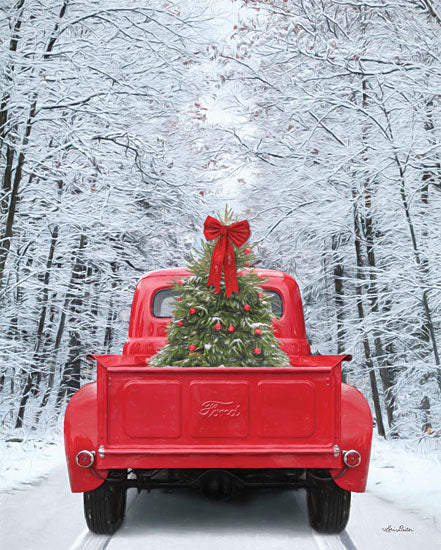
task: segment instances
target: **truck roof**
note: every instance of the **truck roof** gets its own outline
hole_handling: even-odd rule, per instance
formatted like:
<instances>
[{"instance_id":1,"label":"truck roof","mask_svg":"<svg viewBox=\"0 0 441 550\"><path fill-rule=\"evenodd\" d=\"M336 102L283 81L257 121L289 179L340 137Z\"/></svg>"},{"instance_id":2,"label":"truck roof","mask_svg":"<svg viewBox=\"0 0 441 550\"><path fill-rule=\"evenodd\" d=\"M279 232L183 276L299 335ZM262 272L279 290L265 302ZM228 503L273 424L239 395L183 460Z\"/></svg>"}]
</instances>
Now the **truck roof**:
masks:
<instances>
[{"instance_id":1,"label":"truck roof","mask_svg":"<svg viewBox=\"0 0 441 550\"><path fill-rule=\"evenodd\" d=\"M168 277L172 279L187 276L191 274L185 267L179 267L173 268L161 269L147 272L142 276L140 280L150 277ZM293 278L291 276L281 271L270 269L255 268L248 270L244 270L238 273L244 273L252 270L256 272L260 275L264 277L273 278L282 278L287 277L291 279Z\"/></svg>"},{"instance_id":2,"label":"truck roof","mask_svg":"<svg viewBox=\"0 0 441 550\"><path fill-rule=\"evenodd\" d=\"M157 292L169 288L172 283L184 277L192 275L190 271L184 267L157 270L148 272L141 277L136 286L131 313L128 338L124 347L124 354L146 355L150 356L165 343L167 328L170 318L158 318L153 315L152 308L154 298ZM285 351L291 356L302 356L310 354L310 349L306 337L302 303L298 286L296 282L290 275L278 270L255 268L255 272L264 279L261 285L263 289L277 292L281 297L283 304L283 312L281 317L273 319L274 334L283 343ZM245 270L239 273L244 273L250 270Z\"/></svg>"}]
</instances>

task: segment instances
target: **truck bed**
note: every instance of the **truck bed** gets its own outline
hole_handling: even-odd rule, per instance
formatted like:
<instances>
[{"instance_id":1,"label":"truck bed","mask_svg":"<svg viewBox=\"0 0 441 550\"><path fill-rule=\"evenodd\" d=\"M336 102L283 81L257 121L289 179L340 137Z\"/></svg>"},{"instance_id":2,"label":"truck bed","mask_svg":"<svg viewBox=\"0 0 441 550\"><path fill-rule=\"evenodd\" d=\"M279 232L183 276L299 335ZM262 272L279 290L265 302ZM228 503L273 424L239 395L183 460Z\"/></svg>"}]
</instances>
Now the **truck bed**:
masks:
<instances>
[{"instance_id":1,"label":"truck bed","mask_svg":"<svg viewBox=\"0 0 441 550\"><path fill-rule=\"evenodd\" d=\"M97 468L298 468L337 468L341 466L341 457L335 448L341 441L341 362L345 356L312 356L300 358L292 368L153 368L146 366L142 358L123 356L94 356L98 365L98 440L99 450L97 458Z\"/></svg>"}]
</instances>

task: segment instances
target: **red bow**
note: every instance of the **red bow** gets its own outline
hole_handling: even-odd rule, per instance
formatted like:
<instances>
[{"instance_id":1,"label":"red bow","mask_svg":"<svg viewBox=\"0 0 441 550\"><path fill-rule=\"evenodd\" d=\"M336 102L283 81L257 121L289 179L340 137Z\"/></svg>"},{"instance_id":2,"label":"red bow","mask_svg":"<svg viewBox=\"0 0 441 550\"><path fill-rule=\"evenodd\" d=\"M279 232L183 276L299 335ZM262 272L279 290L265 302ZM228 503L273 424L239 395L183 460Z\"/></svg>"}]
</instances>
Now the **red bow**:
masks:
<instances>
[{"instance_id":1,"label":"red bow","mask_svg":"<svg viewBox=\"0 0 441 550\"><path fill-rule=\"evenodd\" d=\"M246 220L227 226L223 225L217 220L208 215L204 223L204 236L208 241L220 237L213 251L207 287L214 283L215 293L220 293L220 285L223 267L226 290L226 295L228 299L233 292L239 292L238 286L234 251L232 243L237 247L242 246L248 239L250 235L250 231L248 221Z\"/></svg>"}]
</instances>

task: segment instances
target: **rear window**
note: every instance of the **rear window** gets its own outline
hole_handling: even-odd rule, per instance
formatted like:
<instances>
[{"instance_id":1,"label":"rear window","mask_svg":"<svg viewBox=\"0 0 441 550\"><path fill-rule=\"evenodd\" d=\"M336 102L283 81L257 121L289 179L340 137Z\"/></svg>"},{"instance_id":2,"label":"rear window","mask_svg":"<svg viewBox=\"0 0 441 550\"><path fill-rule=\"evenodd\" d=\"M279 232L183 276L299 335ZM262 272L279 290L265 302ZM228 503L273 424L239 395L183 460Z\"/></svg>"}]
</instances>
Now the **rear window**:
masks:
<instances>
[{"instance_id":1,"label":"rear window","mask_svg":"<svg viewBox=\"0 0 441 550\"><path fill-rule=\"evenodd\" d=\"M180 294L179 291L168 289L164 289L159 291L154 295L153 302L153 316L159 318L171 318L175 305L174 298ZM282 298L278 292L273 290L264 290L264 292L270 301L273 317L280 318L283 314L283 302Z\"/></svg>"},{"instance_id":2,"label":"rear window","mask_svg":"<svg viewBox=\"0 0 441 550\"><path fill-rule=\"evenodd\" d=\"M174 302L173 298L179 295L178 291L170 289L159 290L154 296L153 301L153 316L160 318L168 318L172 317L172 313L174 309Z\"/></svg>"},{"instance_id":3,"label":"rear window","mask_svg":"<svg viewBox=\"0 0 441 550\"><path fill-rule=\"evenodd\" d=\"M273 290L264 290L264 292L270 300L272 312L273 316L277 318L281 318L283 314L283 301L281 295L277 291Z\"/></svg>"}]
</instances>

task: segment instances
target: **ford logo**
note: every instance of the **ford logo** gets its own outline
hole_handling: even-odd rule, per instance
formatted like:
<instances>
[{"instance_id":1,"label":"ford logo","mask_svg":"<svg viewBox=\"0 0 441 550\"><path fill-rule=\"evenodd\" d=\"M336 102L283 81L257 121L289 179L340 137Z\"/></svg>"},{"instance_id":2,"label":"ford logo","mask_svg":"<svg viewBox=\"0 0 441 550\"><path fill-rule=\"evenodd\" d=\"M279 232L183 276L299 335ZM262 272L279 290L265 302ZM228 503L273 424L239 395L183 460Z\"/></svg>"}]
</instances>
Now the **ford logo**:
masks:
<instances>
[{"instance_id":1,"label":"ford logo","mask_svg":"<svg viewBox=\"0 0 441 550\"><path fill-rule=\"evenodd\" d=\"M201 416L212 417L220 417L224 416L229 417L238 417L240 414L240 405L233 402L207 401L202 404L199 413Z\"/></svg>"}]
</instances>

